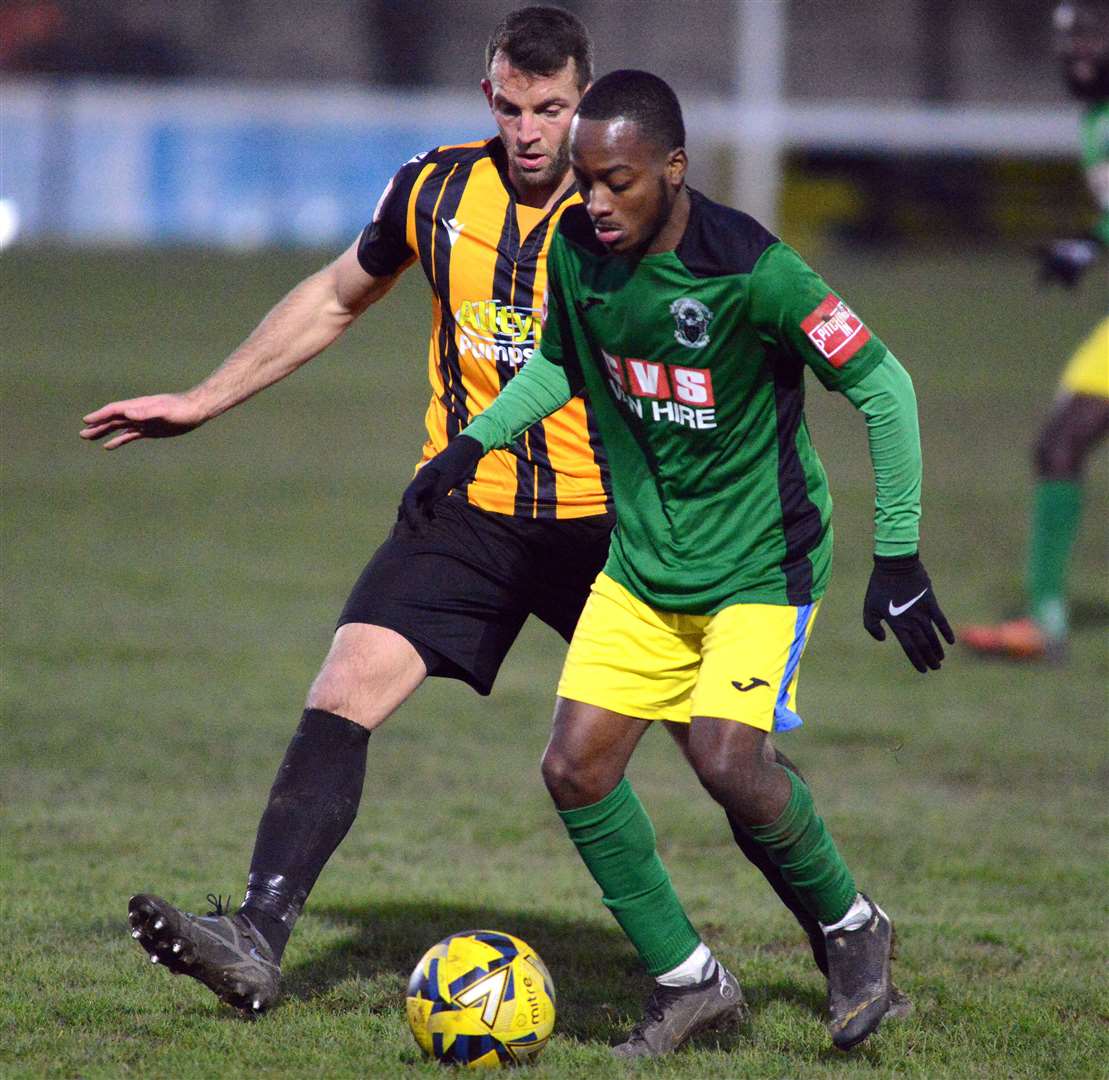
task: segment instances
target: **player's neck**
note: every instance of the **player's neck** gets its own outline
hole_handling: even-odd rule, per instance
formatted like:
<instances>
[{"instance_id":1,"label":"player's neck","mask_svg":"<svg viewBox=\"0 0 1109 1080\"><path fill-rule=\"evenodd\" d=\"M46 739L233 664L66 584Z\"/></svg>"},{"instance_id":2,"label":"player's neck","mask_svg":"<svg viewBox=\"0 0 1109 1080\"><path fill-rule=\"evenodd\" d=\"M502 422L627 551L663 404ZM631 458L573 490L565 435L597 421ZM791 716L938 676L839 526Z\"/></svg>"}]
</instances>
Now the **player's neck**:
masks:
<instances>
[{"instance_id":1,"label":"player's neck","mask_svg":"<svg viewBox=\"0 0 1109 1080\"><path fill-rule=\"evenodd\" d=\"M647 247L645 254L651 255L675 250L682 238L689 222L691 202L688 188L683 184L676 197L666 221Z\"/></svg>"},{"instance_id":2,"label":"player's neck","mask_svg":"<svg viewBox=\"0 0 1109 1080\"><path fill-rule=\"evenodd\" d=\"M526 206L541 209L545 212L553 208L573 183L573 175L568 169L561 179L554 183L540 187L526 187L514 181L517 203Z\"/></svg>"}]
</instances>

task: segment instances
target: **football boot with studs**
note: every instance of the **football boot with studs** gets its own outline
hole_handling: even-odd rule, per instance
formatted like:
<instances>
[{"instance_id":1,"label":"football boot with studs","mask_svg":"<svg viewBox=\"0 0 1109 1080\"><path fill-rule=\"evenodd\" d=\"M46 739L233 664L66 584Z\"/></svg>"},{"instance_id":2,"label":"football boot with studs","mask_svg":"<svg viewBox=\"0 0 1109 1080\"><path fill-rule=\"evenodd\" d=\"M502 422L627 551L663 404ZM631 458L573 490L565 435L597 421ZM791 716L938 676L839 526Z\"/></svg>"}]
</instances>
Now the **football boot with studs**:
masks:
<instances>
[{"instance_id":1,"label":"football boot with studs","mask_svg":"<svg viewBox=\"0 0 1109 1080\"><path fill-rule=\"evenodd\" d=\"M859 928L832 931L827 934L829 1029L834 1045L841 1050L849 1050L866 1039L888 1015L906 1016L912 1007L908 998L893 987L891 979L891 960L896 946L893 923L879 906L864 896L871 908L870 918Z\"/></svg>"},{"instance_id":2,"label":"football boot with studs","mask_svg":"<svg viewBox=\"0 0 1109 1080\"><path fill-rule=\"evenodd\" d=\"M208 899L214 909L205 916L198 916L178 909L160 897L148 894L137 894L130 899L128 919L132 936L148 954L152 963L161 965L173 973L187 975L201 982L223 1002L250 1015L262 1014L277 999L280 982L280 969L266 940L244 914L229 914L220 898L209 895Z\"/></svg>"},{"instance_id":3,"label":"football boot with studs","mask_svg":"<svg viewBox=\"0 0 1109 1080\"><path fill-rule=\"evenodd\" d=\"M614 1056L623 1059L660 1056L673 1052L698 1033L735 1026L748 1019L748 1010L738 980L717 961L717 972L702 983L690 986L676 987L657 985L646 1004L645 1016L633 1029L626 1041L612 1048Z\"/></svg>"}]
</instances>

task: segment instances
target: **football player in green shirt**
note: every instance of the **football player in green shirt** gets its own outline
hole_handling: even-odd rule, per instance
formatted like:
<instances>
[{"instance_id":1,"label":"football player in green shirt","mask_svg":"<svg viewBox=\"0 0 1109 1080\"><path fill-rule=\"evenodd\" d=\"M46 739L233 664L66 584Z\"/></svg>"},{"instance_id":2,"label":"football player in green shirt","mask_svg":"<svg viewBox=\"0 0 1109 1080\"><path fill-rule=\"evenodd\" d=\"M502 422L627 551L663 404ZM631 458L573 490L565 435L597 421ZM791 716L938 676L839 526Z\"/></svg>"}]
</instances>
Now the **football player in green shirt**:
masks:
<instances>
[{"instance_id":1,"label":"football player in green shirt","mask_svg":"<svg viewBox=\"0 0 1109 1080\"><path fill-rule=\"evenodd\" d=\"M1091 453L1109 432L1109 315L1099 322L1073 355L1062 374L1054 406L1040 432L1035 448L1036 477L1026 571L1027 608L1023 616L993 625L973 625L960 628L960 640L975 653L1019 661L1062 660L1068 633L1066 582L1071 551L1079 529L1083 497L1083 473ZM1101 213L1087 236L1059 239L1041 249L1042 280L1073 288L1109 246L1109 0L1061 3L1053 13L1064 77L1073 96L1085 104L1081 125L1081 158L1088 185ZM1104 293L1106 282L1103 273L1099 282Z\"/></svg>"},{"instance_id":2,"label":"football player in green shirt","mask_svg":"<svg viewBox=\"0 0 1109 1080\"><path fill-rule=\"evenodd\" d=\"M649 821L623 775L634 748L652 722L688 725L686 753L705 789L759 842L826 933L831 1030L834 1045L848 1050L871 1034L896 1002L889 975L894 929L883 909L859 892L799 777L775 762L768 734L800 725L794 703L799 663L829 576L832 536L827 481L803 420L804 368L850 399L865 415L877 485L875 564L865 601L864 625L880 641L886 621L919 672L939 668L944 652L934 628L953 640L917 553L921 465L915 403L910 378L881 341L796 253L747 215L712 202L685 186L686 157L680 105L666 82L642 71L617 71L597 81L583 99L571 130L571 161L585 203L566 212L550 250L547 308L541 347L512 384L441 453L422 468L405 493L400 513L415 525L470 473L481 456L583 390L588 393L611 467L617 516L608 562L595 584L565 661L543 776L573 841L650 973L662 980L618 1056L635 1057L669 1053L697 1030L735 1017L742 1008L741 989L691 927L658 856ZM674 973L689 975L688 985L672 986Z\"/></svg>"}]
</instances>

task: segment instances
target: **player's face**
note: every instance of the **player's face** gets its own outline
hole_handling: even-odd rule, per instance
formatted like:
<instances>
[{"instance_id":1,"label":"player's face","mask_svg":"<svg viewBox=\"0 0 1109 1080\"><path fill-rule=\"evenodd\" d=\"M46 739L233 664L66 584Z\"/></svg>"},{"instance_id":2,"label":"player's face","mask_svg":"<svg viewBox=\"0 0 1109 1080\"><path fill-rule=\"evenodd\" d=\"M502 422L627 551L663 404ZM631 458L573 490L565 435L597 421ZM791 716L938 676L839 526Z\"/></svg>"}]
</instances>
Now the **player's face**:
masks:
<instances>
[{"instance_id":1,"label":"player's face","mask_svg":"<svg viewBox=\"0 0 1109 1080\"><path fill-rule=\"evenodd\" d=\"M570 124L582 94L577 85L576 64L571 58L559 72L549 76L530 75L514 67L501 53L494 57L489 77L481 83L507 153L510 178L521 195L557 187L567 175L569 158L568 137Z\"/></svg>"},{"instance_id":2,"label":"player's face","mask_svg":"<svg viewBox=\"0 0 1109 1080\"><path fill-rule=\"evenodd\" d=\"M676 223L675 209L684 179L687 161L684 149L665 151L654 141L644 136L635 122L626 119L596 120L577 117L572 124L570 147L571 165L597 237L610 251L617 253L665 251L671 249L680 237L681 230L672 228Z\"/></svg>"}]
</instances>

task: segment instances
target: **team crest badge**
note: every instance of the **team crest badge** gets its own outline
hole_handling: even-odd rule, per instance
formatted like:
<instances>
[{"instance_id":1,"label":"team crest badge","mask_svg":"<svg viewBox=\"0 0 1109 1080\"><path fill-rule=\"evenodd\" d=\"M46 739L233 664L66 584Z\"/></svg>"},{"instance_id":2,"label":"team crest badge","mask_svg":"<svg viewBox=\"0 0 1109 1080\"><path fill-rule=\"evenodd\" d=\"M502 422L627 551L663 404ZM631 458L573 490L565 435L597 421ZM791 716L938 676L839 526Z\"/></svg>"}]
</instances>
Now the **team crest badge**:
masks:
<instances>
[{"instance_id":1,"label":"team crest badge","mask_svg":"<svg viewBox=\"0 0 1109 1080\"><path fill-rule=\"evenodd\" d=\"M695 298L685 297L672 302L669 309L676 322L675 338L682 345L697 349L702 348L709 343L708 327L715 314L706 306Z\"/></svg>"}]
</instances>

